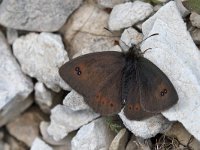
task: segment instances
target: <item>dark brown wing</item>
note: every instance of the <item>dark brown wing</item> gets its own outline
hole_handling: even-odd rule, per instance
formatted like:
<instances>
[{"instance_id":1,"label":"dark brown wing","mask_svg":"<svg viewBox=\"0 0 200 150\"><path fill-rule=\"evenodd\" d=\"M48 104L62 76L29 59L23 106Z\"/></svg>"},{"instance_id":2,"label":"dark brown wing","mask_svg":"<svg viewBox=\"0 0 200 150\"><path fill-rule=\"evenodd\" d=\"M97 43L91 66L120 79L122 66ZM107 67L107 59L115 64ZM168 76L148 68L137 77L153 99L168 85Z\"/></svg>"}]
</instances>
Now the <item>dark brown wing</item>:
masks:
<instances>
[{"instance_id":1,"label":"dark brown wing","mask_svg":"<svg viewBox=\"0 0 200 150\"><path fill-rule=\"evenodd\" d=\"M141 96L140 99L140 103L143 109L146 111L154 113L158 113L167 109L176 104L178 100L178 96L176 91L174 87L166 75L156 66L151 62L148 60L144 58L139 58L137 65L137 70L139 73L140 91Z\"/></svg>"},{"instance_id":2,"label":"dark brown wing","mask_svg":"<svg viewBox=\"0 0 200 150\"><path fill-rule=\"evenodd\" d=\"M108 51L110 52L101 52L89 54L76 58L68 62L61 67L59 71L61 77L75 90L79 93L84 96L85 100L96 112L107 115L109 114L113 114L120 111L121 107L121 85L122 71L125 64L125 60L123 54L119 52L114 52Z\"/></svg>"},{"instance_id":3,"label":"dark brown wing","mask_svg":"<svg viewBox=\"0 0 200 150\"><path fill-rule=\"evenodd\" d=\"M121 81L122 75L122 71L120 70L117 72L112 74L108 80L109 81L105 83L103 87L102 87L93 95L87 98L85 98L86 103L93 108L94 111L101 114L102 115L111 115L119 113L123 105L122 103L121 96L121 91L122 93L121 87L122 83L121 85L122 79Z\"/></svg>"},{"instance_id":4,"label":"dark brown wing","mask_svg":"<svg viewBox=\"0 0 200 150\"><path fill-rule=\"evenodd\" d=\"M136 78L132 78L132 80L130 80L130 84L131 83L129 87L128 92L126 103L124 110L124 113L127 118L131 120L139 120L137 121L142 120L148 118L156 114L148 112L147 112L141 107L140 100L141 99L140 86L137 79ZM136 76L134 75L133 75L134 77Z\"/></svg>"}]
</instances>

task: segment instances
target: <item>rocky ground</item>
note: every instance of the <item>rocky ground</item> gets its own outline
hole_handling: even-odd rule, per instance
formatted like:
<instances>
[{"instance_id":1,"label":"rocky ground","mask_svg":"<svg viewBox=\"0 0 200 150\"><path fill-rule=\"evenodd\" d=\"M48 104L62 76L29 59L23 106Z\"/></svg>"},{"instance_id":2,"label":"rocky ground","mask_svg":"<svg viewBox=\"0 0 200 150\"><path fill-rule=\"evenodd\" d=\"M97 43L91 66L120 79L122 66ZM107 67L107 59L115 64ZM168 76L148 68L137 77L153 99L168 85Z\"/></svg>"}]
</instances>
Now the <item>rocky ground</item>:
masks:
<instances>
[{"instance_id":1,"label":"rocky ground","mask_svg":"<svg viewBox=\"0 0 200 150\"><path fill-rule=\"evenodd\" d=\"M142 150L189 149L200 150L200 128L199 123L200 107L200 55L199 51L200 39L200 16L198 11L184 7L180 1L154 0L150 1L108 0L46 0L24 1L2 0L0 4L0 93L0 150L118 150ZM177 91L179 98L178 103L170 109L148 119L141 121L128 120L122 111L117 115L113 117L103 117L93 111L84 101L83 97L67 85L58 74L58 69L66 62L76 57L89 53L104 51L127 51L132 44L139 44L144 38L156 33L160 34L144 41L141 45L141 51L152 48L143 55L150 60L160 68L168 77L172 82Z\"/></svg>"}]
</instances>

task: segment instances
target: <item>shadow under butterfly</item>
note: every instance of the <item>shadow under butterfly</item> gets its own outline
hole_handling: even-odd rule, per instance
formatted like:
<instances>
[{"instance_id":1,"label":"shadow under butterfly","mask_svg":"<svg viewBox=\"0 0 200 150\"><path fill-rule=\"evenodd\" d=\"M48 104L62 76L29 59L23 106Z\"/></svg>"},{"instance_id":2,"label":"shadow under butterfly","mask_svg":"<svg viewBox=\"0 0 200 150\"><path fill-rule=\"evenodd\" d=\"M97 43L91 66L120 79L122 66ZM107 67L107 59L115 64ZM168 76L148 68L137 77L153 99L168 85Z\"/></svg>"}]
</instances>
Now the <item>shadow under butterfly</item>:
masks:
<instances>
[{"instance_id":1,"label":"shadow under butterfly","mask_svg":"<svg viewBox=\"0 0 200 150\"><path fill-rule=\"evenodd\" d=\"M131 120L142 120L148 118L165 110L176 104L178 100L178 96L176 91L174 87L166 75L155 65L150 61L142 56L143 54L137 46L132 46L127 53L113 51L109 51L92 53L80 56L66 63L59 69L59 73L63 80L69 84L70 86L84 97L85 101L94 111L103 115L113 115L119 113L123 107L124 109L124 113L127 118Z\"/></svg>"}]
</instances>

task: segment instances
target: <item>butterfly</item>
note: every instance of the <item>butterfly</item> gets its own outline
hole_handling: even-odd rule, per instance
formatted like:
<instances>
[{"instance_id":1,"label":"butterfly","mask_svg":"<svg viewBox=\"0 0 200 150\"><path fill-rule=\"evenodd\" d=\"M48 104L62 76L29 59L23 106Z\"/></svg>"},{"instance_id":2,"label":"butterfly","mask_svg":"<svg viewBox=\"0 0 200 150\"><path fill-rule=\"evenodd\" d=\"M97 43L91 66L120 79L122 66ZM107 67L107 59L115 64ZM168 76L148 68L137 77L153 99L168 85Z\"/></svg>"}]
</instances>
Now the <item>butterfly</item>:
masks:
<instances>
[{"instance_id":1,"label":"butterfly","mask_svg":"<svg viewBox=\"0 0 200 150\"><path fill-rule=\"evenodd\" d=\"M142 120L150 117L172 107L178 100L178 96L176 91L173 85L166 75L155 65L150 61L144 57L137 46L132 46L128 52L107 51L101 52L92 53L81 56L71 60L60 67L59 72L60 75L66 83L67 83L76 91L83 96L85 101L94 111L103 115L113 115L119 113L123 109L125 115L128 119L133 120Z\"/></svg>"}]
</instances>

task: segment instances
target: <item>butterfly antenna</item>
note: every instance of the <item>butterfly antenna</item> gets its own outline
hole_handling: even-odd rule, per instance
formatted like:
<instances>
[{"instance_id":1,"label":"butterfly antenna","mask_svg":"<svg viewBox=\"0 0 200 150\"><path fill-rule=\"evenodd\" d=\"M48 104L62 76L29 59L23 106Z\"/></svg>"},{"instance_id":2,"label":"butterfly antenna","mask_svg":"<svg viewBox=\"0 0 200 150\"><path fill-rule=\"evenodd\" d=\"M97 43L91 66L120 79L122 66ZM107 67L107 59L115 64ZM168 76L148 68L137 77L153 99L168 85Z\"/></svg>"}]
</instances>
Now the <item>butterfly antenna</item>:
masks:
<instances>
[{"instance_id":1,"label":"butterfly antenna","mask_svg":"<svg viewBox=\"0 0 200 150\"><path fill-rule=\"evenodd\" d=\"M150 50L151 49L153 48L149 48L140 53L142 54L142 55L146 53L146 51Z\"/></svg>"},{"instance_id":2,"label":"butterfly antenna","mask_svg":"<svg viewBox=\"0 0 200 150\"><path fill-rule=\"evenodd\" d=\"M159 33L154 33L156 34L153 34L144 39L140 42L137 44L139 45L143 42L149 38L153 36L159 35Z\"/></svg>"}]
</instances>

